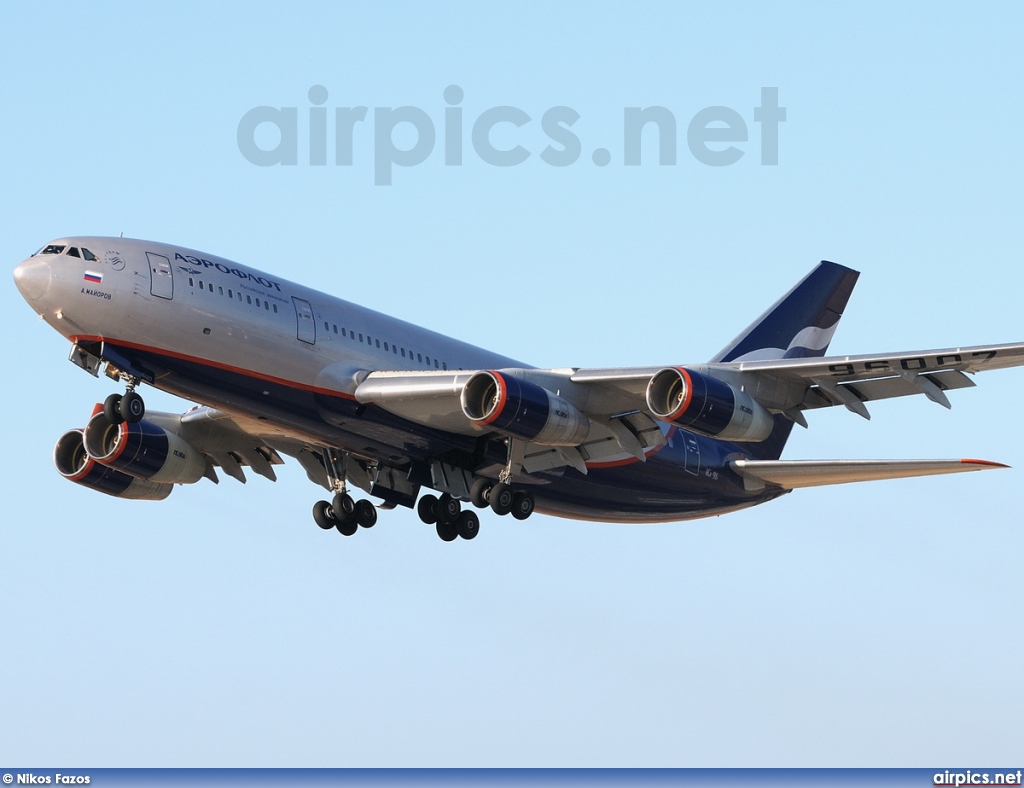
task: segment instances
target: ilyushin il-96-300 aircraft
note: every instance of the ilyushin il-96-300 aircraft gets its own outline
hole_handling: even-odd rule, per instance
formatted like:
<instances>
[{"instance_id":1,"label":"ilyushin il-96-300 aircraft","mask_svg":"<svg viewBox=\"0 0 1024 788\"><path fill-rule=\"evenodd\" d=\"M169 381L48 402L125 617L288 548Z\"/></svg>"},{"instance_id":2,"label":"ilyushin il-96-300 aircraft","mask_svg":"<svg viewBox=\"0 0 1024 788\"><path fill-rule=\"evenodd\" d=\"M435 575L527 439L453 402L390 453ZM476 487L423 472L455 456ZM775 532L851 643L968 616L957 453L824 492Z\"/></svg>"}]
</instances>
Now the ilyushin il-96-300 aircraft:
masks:
<instances>
[{"instance_id":1,"label":"ilyushin il-96-300 aircraft","mask_svg":"<svg viewBox=\"0 0 1024 788\"><path fill-rule=\"evenodd\" d=\"M96 405L86 427L63 433L53 450L56 469L68 480L117 498L162 500L178 485L218 479L218 472L245 482L245 469L273 480L284 455L291 456L328 495L313 506L315 524L349 536L376 523L378 510L409 506L446 541L475 538L481 525L474 507L523 520L536 511L567 518L628 523L682 520L725 513L772 500L796 488L1007 467L983 460L781 460L793 424L807 426L805 411L839 405L867 419L869 401L918 394L949 408L948 392L974 385L969 374L1024 364L1024 343L842 357L825 355L858 277L855 270L824 260L709 362L646 368L540 369L216 256L171 245L122 238L70 237L53 241L17 266L14 281L38 315L72 343L70 360L95 376L102 370L126 389ZM144 383L199 404L182 414L147 411L138 389Z\"/></svg>"}]
</instances>

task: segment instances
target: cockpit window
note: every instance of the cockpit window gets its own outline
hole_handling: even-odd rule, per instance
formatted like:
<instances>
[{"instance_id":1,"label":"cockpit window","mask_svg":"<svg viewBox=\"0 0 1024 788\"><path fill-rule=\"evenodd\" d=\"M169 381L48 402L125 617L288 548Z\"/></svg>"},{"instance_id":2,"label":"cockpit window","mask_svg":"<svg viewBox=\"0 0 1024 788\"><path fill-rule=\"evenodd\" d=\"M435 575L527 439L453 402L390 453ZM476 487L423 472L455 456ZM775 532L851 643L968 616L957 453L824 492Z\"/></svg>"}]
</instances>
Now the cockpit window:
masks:
<instances>
[{"instance_id":1,"label":"cockpit window","mask_svg":"<svg viewBox=\"0 0 1024 788\"><path fill-rule=\"evenodd\" d=\"M80 258L80 254L78 248L74 247L69 247L68 252L67 250L67 255L73 257Z\"/></svg>"},{"instance_id":2,"label":"cockpit window","mask_svg":"<svg viewBox=\"0 0 1024 788\"><path fill-rule=\"evenodd\" d=\"M65 248L65 245L50 244L45 247L39 254L50 254L57 255L63 253Z\"/></svg>"},{"instance_id":3,"label":"cockpit window","mask_svg":"<svg viewBox=\"0 0 1024 788\"><path fill-rule=\"evenodd\" d=\"M88 261L98 261L98 257L91 252L91 251L84 247L82 247L81 250L83 258Z\"/></svg>"}]
</instances>

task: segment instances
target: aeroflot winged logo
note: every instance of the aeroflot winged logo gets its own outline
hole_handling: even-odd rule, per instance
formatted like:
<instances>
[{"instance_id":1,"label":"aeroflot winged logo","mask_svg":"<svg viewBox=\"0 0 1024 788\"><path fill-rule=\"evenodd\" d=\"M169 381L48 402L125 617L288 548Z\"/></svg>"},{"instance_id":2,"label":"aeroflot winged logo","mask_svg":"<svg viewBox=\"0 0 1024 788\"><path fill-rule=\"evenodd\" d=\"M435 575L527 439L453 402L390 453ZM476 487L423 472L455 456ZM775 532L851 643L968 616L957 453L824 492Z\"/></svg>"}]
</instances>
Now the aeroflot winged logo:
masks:
<instances>
[{"instance_id":1,"label":"aeroflot winged logo","mask_svg":"<svg viewBox=\"0 0 1024 788\"><path fill-rule=\"evenodd\" d=\"M199 258L192 255L184 255L176 252L174 260L186 262L194 266L202 266L207 269L213 268L224 274L231 274L239 278L251 281L259 284L266 288L272 288L279 292L283 291L278 283L265 277L256 275L245 271L237 267L231 267L221 262L214 262L204 258ZM191 275L199 275L201 271L188 269L178 266Z\"/></svg>"}]
</instances>

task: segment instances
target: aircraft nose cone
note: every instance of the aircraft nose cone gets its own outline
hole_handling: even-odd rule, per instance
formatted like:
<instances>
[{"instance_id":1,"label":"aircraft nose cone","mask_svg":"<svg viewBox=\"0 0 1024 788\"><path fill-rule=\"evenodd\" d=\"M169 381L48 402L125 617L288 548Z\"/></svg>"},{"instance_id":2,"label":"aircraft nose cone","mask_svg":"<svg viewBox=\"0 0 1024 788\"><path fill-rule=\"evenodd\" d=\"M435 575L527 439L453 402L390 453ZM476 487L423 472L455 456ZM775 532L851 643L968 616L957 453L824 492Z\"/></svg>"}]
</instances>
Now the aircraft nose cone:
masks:
<instances>
[{"instance_id":1,"label":"aircraft nose cone","mask_svg":"<svg viewBox=\"0 0 1024 788\"><path fill-rule=\"evenodd\" d=\"M45 296L51 284L51 271L49 262L36 258L32 258L21 263L15 268L14 277L16 285L23 296L30 303L37 302Z\"/></svg>"}]
</instances>

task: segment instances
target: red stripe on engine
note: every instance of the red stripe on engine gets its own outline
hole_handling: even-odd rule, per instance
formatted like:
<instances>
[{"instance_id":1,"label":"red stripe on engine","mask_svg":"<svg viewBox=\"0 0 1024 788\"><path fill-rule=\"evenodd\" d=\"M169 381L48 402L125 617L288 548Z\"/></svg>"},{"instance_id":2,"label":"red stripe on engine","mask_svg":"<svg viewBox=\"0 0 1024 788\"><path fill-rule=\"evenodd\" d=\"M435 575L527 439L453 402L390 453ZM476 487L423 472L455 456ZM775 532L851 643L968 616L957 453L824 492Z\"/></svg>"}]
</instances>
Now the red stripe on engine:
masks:
<instances>
[{"instance_id":1,"label":"red stripe on engine","mask_svg":"<svg viewBox=\"0 0 1024 788\"><path fill-rule=\"evenodd\" d=\"M683 377L685 385L685 395L679 407L665 418L669 421L674 421L683 415L691 403L693 395L693 389L692 380L687 370L681 367L676 367Z\"/></svg>"},{"instance_id":2,"label":"red stripe on engine","mask_svg":"<svg viewBox=\"0 0 1024 788\"><path fill-rule=\"evenodd\" d=\"M493 371L490 373L497 383L499 391L498 400L494 406L489 417L485 420L478 422L481 425L488 425L497 419L501 414L507 402L507 390L504 378L500 373Z\"/></svg>"}]
</instances>

